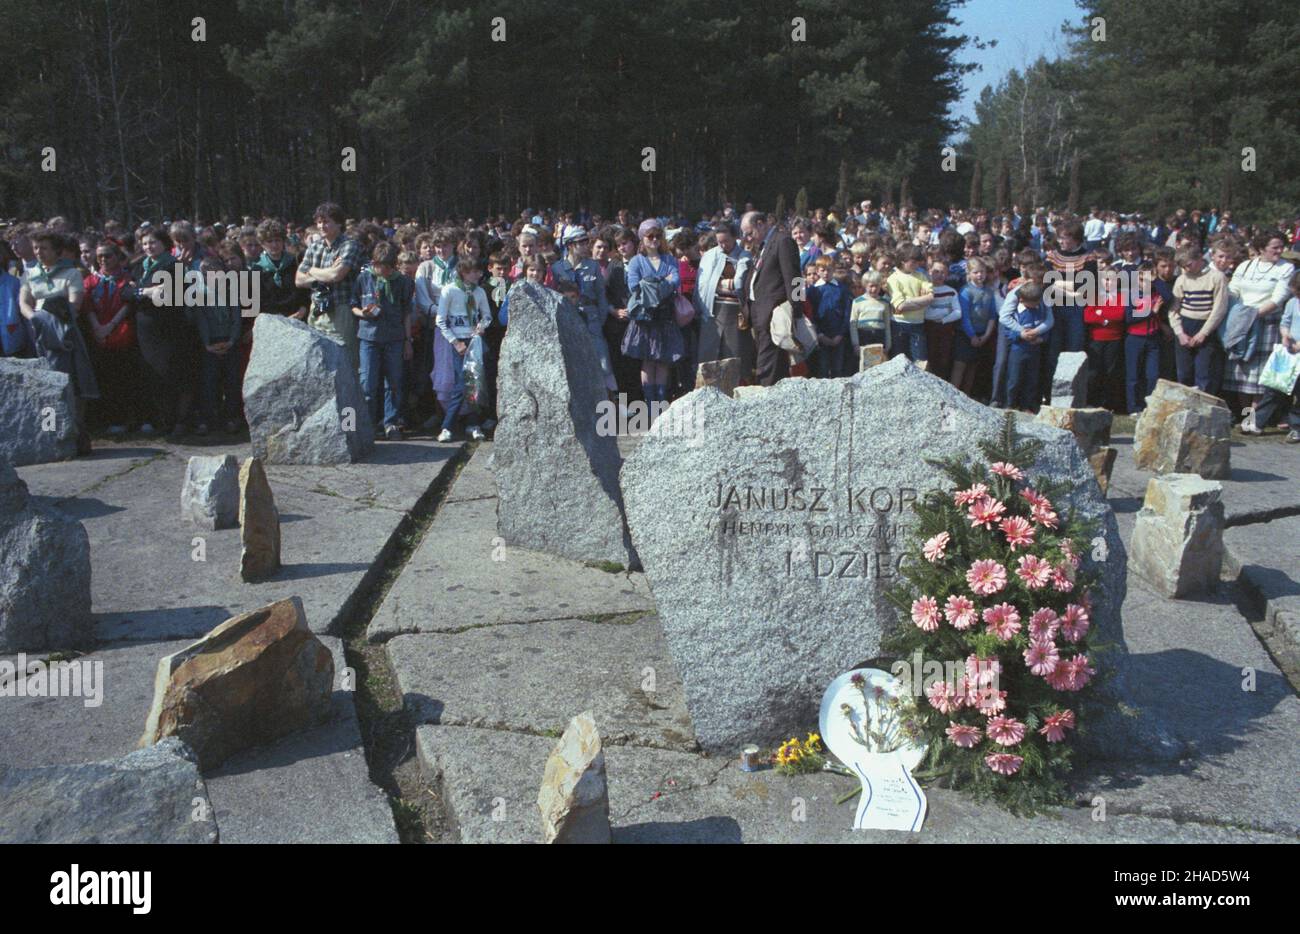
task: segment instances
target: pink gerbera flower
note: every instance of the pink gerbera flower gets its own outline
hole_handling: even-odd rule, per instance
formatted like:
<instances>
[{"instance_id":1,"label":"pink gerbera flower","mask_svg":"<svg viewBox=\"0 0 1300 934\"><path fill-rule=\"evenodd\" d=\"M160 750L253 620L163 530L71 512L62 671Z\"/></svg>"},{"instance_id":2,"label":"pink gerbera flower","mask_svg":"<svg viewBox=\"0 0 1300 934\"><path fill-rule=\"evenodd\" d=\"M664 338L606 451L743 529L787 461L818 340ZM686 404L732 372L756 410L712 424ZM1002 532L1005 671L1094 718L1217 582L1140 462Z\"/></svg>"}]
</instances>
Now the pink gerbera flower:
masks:
<instances>
[{"instance_id":1,"label":"pink gerbera flower","mask_svg":"<svg viewBox=\"0 0 1300 934\"><path fill-rule=\"evenodd\" d=\"M1031 508L1031 516L1034 522L1048 528L1055 528L1059 525L1059 520L1056 512L1049 507L1037 505Z\"/></svg>"},{"instance_id":2,"label":"pink gerbera flower","mask_svg":"<svg viewBox=\"0 0 1300 934\"><path fill-rule=\"evenodd\" d=\"M1035 534L1035 530L1028 520L1018 516L1002 519L999 526L1013 552L1019 546L1025 546L1033 544Z\"/></svg>"},{"instance_id":3,"label":"pink gerbera flower","mask_svg":"<svg viewBox=\"0 0 1300 934\"><path fill-rule=\"evenodd\" d=\"M1020 492L1020 496L1032 507L1038 506L1051 508L1051 503L1049 499L1032 488L1026 488Z\"/></svg>"},{"instance_id":4,"label":"pink gerbera flower","mask_svg":"<svg viewBox=\"0 0 1300 934\"><path fill-rule=\"evenodd\" d=\"M1026 728L1023 723L1013 718L1002 716L994 716L989 719L986 729L989 738L1000 745L1009 746L1018 744L1024 737Z\"/></svg>"},{"instance_id":5,"label":"pink gerbera flower","mask_svg":"<svg viewBox=\"0 0 1300 934\"><path fill-rule=\"evenodd\" d=\"M1071 591L1074 586L1074 582L1072 578L1073 570L1064 565L1052 568L1051 582L1053 586L1058 592L1067 593Z\"/></svg>"},{"instance_id":6,"label":"pink gerbera flower","mask_svg":"<svg viewBox=\"0 0 1300 934\"><path fill-rule=\"evenodd\" d=\"M991 716L1000 712L1006 708L1007 692L998 690L992 687L982 687L977 690L976 708L984 715Z\"/></svg>"},{"instance_id":7,"label":"pink gerbera flower","mask_svg":"<svg viewBox=\"0 0 1300 934\"><path fill-rule=\"evenodd\" d=\"M1073 729L1075 725L1075 716L1071 710L1066 710L1060 713L1048 716L1044 719L1044 725L1037 731L1046 738L1047 742L1060 742L1065 738L1065 729Z\"/></svg>"},{"instance_id":8,"label":"pink gerbera flower","mask_svg":"<svg viewBox=\"0 0 1300 934\"><path fill-rule=\"evenodd\" d=\"M990 466L990 472L1018 481L1024 479L1024 474L1019 468L1012 464L1007 462L996 462Z\"/></svg>"},{"instance_id":9,"label":"pink gerbera flower","mask_svg":"<svg viewBox=\"0 0 1300 934\"><path fill-rule=\"evenodd\" d=\"M913 602L911 609L911 618L916 626L926 632L933 632L939 627L940 619L938 602L934 597L923 596Z\"/></svg>"},{"instance_id":10,"label":"pink gerbera flower","mask_svg":"<svg viewBox=\"0 0 1300 934\"><path fill-rule=\"evenodd\" d=\"M946 619L955 629L964 630L971 628L978 620L978 615L975 609L973 601L962 595L954 595L949 597L945 603L944 610Z\"/></svg>"},{"instance_id":11,"label":"pink gerbera flower","mask_svg":"<svg viewBox=\"0 0 1300 934\"><path fill-rule=\"evenodd\" d=\"M971 521L972 528L979 527L989 528L999 521L1005 510L1005 505L1001 502L986 495L971 503L968 509L968 517Z\"/></svg>"},{"instance_id":12,"label":"pink gerbera flower","mask_svg":"<svg viewBox=\"0 0 1300 934\"><path fill-rule=\"evenodd\" d=\"M1077 691L1085 687L1096 672L1088 664L1088 655L1080 654L1070 660L1071 671L1069 676L1071 685L1070 690Z\"/></svg>"},{"instance_id":13,"label":"pink gerbera flower","mask_svg":"<svg viewBox=\"0 0 1300 934\"><path fill-rule=\"evenodd\" d=\"M1029 633L1032 639L1043 641L1049 641L1055 637L1059 627L1058 615L1050 608L1042 608L1035 612L1029 620Z\"/></svg>"},{"instance_id":14,"label":"pink gerbera flower","mask_svg":"<svg viewBox=\"0 0 1300 934\"><path fill-rule=\"evenodd\" d=\"M1086 635L1090 627L1090 620L1087 611L1081 606L1077 604L1069 604L1061 618L1061 633L1068 642L1077 642Z\"/></svg>"},{"instance_id":15,"label":"pink gerbera flower","mask_svg":"<svg viewBox=\"0 0 1300 934\"><path fill-rule=\"evenodd\" d=\"M962 748L971 748L978 744L982 735L981 730L977 727L963 724L951 723L945 731L947 735L954 744Z\"/></svg>"},{"instance_id":16,"label":"pink gerbera flower","mask_svg":"<svg viewBox=\"0 0 1300 934\"><path fill-rule=\"evenodd\" d=\"M1037 590L1047 585L1051 577L1053 569L1050 563L1035 555L1023 555L1018 560L1016 574L1028 589Z\"/></svg>"},{"instance_id":17,"label":"pink gerbera flower","mask_svg":"<svg viewBox=\"0 0 1300 934\"><path fill-rule=\"evenodd\" d=\"M957 492L953 494L954 502L959 506L967 506L988 494L988 487L984 484L975 484L967 490Z\"/></svg>"},{"instance_id":18,"label":"pink gerbera flower","mask_svg":"<svg viewBox=\"0 0 1300 934\"><path fill-rule=\"evenodd\" d=\"M989 631L1005 642L1021 630L1021 618L1019 612L1013 605L1005 602L985 609L982 617Z\"/></svg>"},{"instance_id":19,"label":"pink gerbera flower","mask_svg":"<svg viewBox=\"0 0 1300 934\"><path fill-rule=\"evenodd\" d=\"M944 557L946 553L946 548L950 540L950 536L948 532L942 532L927 540L923 546L923 553L925 558L932 563L936 563Z\"/></svg>"},{"instance_id":20,"label":"pink gerbera flower","mask_svg":"<svg viewBox=\"0 0 1300 934\"><path fill-rule=\"evenodd\" d=\"M985 756L986 765L993 771L1001 775L1010 776L1018 772L1023 762L1023 757L1007 753L995 753Z\"/></svg>"},{"instance_id":21,"label":"pink gerbera flower","mask_svg":"<svg viewBox=\"0 0 1300 934\"><path fill-rule=\"evenodd\" d=\"M1071 567L1077 569L1080 563L1080 556L1075 550L1071 540L1066 539L1061 542L1061 550Z\"/></svg>"},{"instance_id":22,"label":"pink gerbera flower","mask_svg":"<svg viewBox=\"0 0 1300 934\"><path fill-rule=\"evenodd\" d=\"M1023 653L1025 663L1033 674L1044 677L1050 675L1056 668L1059 662L1059 653L1055 644L1050 641L1032 641L1029 648Z\"/></svg>"},{"instance_id":23,"label":"pink gerbera flower","mask_svg":"<svg viewBox=\"0 0 1300 934\"><path fill-rule=\"evenodd\" d=\"M979 658L976 654L972 654L967 657L965 664L966 673L968 677L975 680L979 685L986 686L995 682L997 678L1001 673L1001 666L999 660L995 658Z\"/></svg>"},{"instance_id":24,"label":"pink gerbera flower","mask_svg":"<svg viewBox=\"0 0 1300 934\"><path fill-rule=\"evenodd\" d=\"M996 560L988 559L975 560L966 573L966 580L976 595L990 595L999 592L1006 586L1007 578L1006 568Z\"/></svg>"},{"instance_id":25,"label":"pink gerbera flower","mask_svg":"<svg viewBox=\"0 0 1300 934\"><path fill-rule=\"evenodd\" d=\"M954 686L942 679L934 682L925 690L930 704L942 714L948 714L960 708L962 703Z\"/></svg>"}]
</instances>

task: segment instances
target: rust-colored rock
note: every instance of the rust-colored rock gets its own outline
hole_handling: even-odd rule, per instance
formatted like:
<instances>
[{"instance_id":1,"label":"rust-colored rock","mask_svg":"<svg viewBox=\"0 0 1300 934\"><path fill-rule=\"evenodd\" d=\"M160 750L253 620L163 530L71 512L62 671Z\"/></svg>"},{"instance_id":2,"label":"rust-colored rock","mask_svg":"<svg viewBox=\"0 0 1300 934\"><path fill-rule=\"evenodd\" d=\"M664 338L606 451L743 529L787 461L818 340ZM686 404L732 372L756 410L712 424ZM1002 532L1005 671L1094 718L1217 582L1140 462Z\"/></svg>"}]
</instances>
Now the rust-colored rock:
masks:
<instances>
[{"instance_id":1,"label":"rust-colored rock","mask_svg":"<svg viewBox=\"0 0 1300 934\"><path fill-rule=\"evenodd\" d=\"M1225 403L1217 397L1161 378L1146 402L1146 407L1137 421L1134 440L1134 454L1137 467L1159 473L1194 473L1206 479L1227 479L1230 475L1230 440L1232 416Z\"/></svg>"},{"instance_id":2,"label":"rust-colored rock","mask_svg":"<svg viewBox=\"0 0 1300 934\"><path fill-rule=\"evenodd\" d=\"M859 370L864 371L870 368L881 364L885 362L887 358L884 345L879 344L871 344L860 347L860 353Z\"/></svg>"},{"instance_id":3,"label":"rust-colored rock","mask_svg":"<svg viewBox=\"0 0 1300 934\"><path fill-rule=\"evenodd\" d=\"M239 520L242 546L240 568L241 577L247 581L262 579L275 573L280 567L280 527L278 513L270 486L260 459L250 457L241 466L239 476Z\"/></svg>"},{"instance_id":4,"label":"rust-colored rock","mask_svg":"<svg viewBox=\"0 0 1300 934\"><path fill-rule=\"evenodd\" d=\"M229 619L190 646L160 660L155 677L155 694L139 746L147 747L170 735L180 738L195 751L202 769L211 768L242 749L260 745L329 719L335 666L329 649L309 630L300 598L296 596Z\"/></svg>"},{"instance_id":5,"label":"rust-colored rock","mask_svg":"<svg viewBox=\"0 0 1300 934\"><path fill-rule=\"evenodd\" d=\"M735 389L740 383L741 375L740 358L730 357L714 361L701 362L698 366L695 388L702 388L706 386L713 386L728 396L734 396Z\"/></svg>"},{"instance_id":6,"label":"rust-colored rock","mask_svg":"<svg viewBox=\"0 0 1300 934\"><path fill-rule=\"evenodd\" d=\"M1101 447L1087 456L1103 494L1107 493L1113 468L1117 455L1117 449L1109 447Z\"/></svg>"}]
</instances>

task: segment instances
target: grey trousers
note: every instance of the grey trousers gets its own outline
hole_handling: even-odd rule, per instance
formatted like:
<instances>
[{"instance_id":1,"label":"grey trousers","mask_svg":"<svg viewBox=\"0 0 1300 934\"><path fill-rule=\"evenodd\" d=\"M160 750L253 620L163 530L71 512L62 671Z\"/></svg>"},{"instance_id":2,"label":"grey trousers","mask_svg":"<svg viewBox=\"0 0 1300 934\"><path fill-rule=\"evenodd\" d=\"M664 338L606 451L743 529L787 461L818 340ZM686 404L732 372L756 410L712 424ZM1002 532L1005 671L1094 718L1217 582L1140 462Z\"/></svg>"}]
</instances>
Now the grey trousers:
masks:
<instances>
[{"instance_id":1,"label":"grey trousers","mask_svg":"<svg viewBox=\"0 0 1300 934\"><path fill-rule=\"evenodd\" d=\"M753 381L756 358L753 330L742 330L738 329L739 305L715 302L712 315L701 320L700 339L698 362L709 362L734 357L740 360L742 382L747 384Z\"/></svg>"}]
</instances>

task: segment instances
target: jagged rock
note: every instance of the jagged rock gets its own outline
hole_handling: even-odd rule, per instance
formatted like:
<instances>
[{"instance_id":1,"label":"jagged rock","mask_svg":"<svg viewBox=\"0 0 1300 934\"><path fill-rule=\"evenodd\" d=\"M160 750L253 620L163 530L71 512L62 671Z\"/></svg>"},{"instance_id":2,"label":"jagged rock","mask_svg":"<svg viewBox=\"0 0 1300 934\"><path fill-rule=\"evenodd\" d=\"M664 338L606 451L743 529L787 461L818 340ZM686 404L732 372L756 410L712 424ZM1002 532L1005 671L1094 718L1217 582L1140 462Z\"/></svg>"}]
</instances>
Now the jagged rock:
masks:
<instances>
[{"instance_id":1,"label":"jagged rock","mask_svg":"<svg viewBox=\"0 0 1300 934\"><path fill-rule=\"evenodd\" d=\"M499 420L494 441L494 462L498 491L498 530L505 543L583 561L607 561L634 568L637 561L625 525L618 473L621 462L616 432L598 430L598 418L609 404L591 335L575 309L552 291L524 281L510 293L510 328L502 347L499 375Z\"/></svg>"},{"instance_id":2,"label":"jagged rock","mask_svg":"<svg viewBox=\"0 0 1300 934\"><path fill-rule=\"evenodd\" d=\"M878 344L871 344L860 347L860 371L864 371L887 361L885 346Z\"/></svg>"},{"instance_id":3,"label":"jagged rock","mask_svg":"<svg viewBox=\"0 0 1300 934\"><path fill-rule=\"evenodd\" d=\"M155 677L155 693L140 746L148 746L167 736L176 736L193 748L202 769L209 769L239 751L324 722L330 717L335 663L328 648L309 630L300 598L296 596L229 619L190 646L160 660Z\"/></svg>"},{"instance_id":4,"label":"jagged rock","mask_svg":"<svg viewBox=\"0 0 1300 934\"><path fill-rule=\"evenodd\" d=\"M1035 418L1039 421L1067 431L1074 435L1085 455L1090 455L1110 443L1113 418L1112 412L1103 408L1067 408L1052 406L1041 406Z\"/></svg>"},{"instance_id":5,"label":"jagged rock","mask_svg":"<svg viewBox=\"0 0 1300 934\"><path fill-rule=\"evenodd\" d=\"M206 529L220 529L233 528L239 523L240 493L240 466L237 458L230 454L222 456L191 456L188 462L181 497L182 517Z\"/></svg>"},{"instance_id":6,"label":"jagged rock","mask_svg":"<svg viewBox=\"0 0 1300 934\"><path fill-rule=\"evenodd\" d=\"M260 460L249 457L240 468L238 479L238 520L241 530L241 553L240 574L243 579L249 581L261 579L275 573L281 567L280 550L280 528L278 512L270 486Z\"/></svg>"},{"instance_id":7,"label":"jagged rock","mask_svg":"<svg viewBox=\"0 0 1300 934\"><path fill-rule=\"evenodd\" d=\"M713 386L728 396L733 396L736 388L740 382L741 374L739 358L730 357L719 360L702 362L698 367L696 384L695 388L701 388L705 386Z\"/></svg>"},{"instance_id":8,"label":"jagged rock","mask_svg":"<svg viewBox=\"0 0 1300 934\"><path fill-rule=\"evenodd\" d=\"M88 534L81 523L56 510L38 506L30 500L26 486L9 463L0 458L0 653L70 648L89 637L91 622L91 566Z\"/></svg>"},{"instance_id":9,"label":"jagged rock","mask_svg":"<svg viewBox=\"0 0 1300 934\"><path fill-rule=\"evenodd\" d=\"M19 466L71 459L77 455L77 430L75 420L75 393L68 376L50 368L43 359L0 358L0 459Z\"/></svg>"},{"instance_id":10,"label":"jagged rock","mask_svg":"<svg viewBox=\"0 0 1300 934\"><path fill-rule=\"evenodd\" d=\"M297 320L274 314L257 315L253 332L253 348L243 383L243 399L254 455L269 464L339 464L359 461L374 445L374 429L356 373L343 346Z\"/></svg>"},{"instance_id":11,"label":"jagged rock","mask_svg":"<svg viewBox=\"0 0 1300 934\"><path fill-rule=\"evenodd\" d=\"M1148 484L1143 507L1138 513L1130 553L1130 569L1166 596L1183 597L1199 592L1216 589L1224 556L1223 536L1224 510L1221 500L1222 485L1216 481L1205 480L1194 474L1168 474L1151 478Z\"/></svg>"},{"instance_id":12,"label":"jagged rock","mask_svg":"<svg viewBox=\"0 0 1300 934\"><path fill-rule=\"evenodd\" d=\"M1109 447L1101 447L1089 454L1088 459L1103 494L1108 493L1110 479L1117 454L1117 449Z\"/></svg>"},{"instance_id":13,"label":"jagged rock","mask_svg":"<svg viewBox=\"0 0 1300 934\"><path fill-rule=\"evenodd\" d=\"M1083 352L1063 352L1059 354L1052 384L1051 403L1052 407L1081 408L1087 405L1088 372L1087 355Z\"/></svg>"},{"instance_id":14,"label":"jagged rock","mask_svg":"<svg viewBox=\"0 0 1300 934\"><path fill-rule=\"evenodd\" d=\"M572 719L547 760L538 800L542 818L543 843L586 843L606 844L611 842L608 794L604 753L592 712L586 711Z\"/></svg>"},{"instance_id":15,"label":"jagged rock","mask_svg":"<svg viewBox=\"0 0 1300 934\"><path fill-rule=\"evenodd\" d=\"M1230 438L1233 417L1221 398L1161 378L1146 402L1146 407L1138 419L1135 430L1134 453L1137 467L1160 473L1194 473L1208 479L1227 479L1230 475Z\"/></svg>"}]
</instances>

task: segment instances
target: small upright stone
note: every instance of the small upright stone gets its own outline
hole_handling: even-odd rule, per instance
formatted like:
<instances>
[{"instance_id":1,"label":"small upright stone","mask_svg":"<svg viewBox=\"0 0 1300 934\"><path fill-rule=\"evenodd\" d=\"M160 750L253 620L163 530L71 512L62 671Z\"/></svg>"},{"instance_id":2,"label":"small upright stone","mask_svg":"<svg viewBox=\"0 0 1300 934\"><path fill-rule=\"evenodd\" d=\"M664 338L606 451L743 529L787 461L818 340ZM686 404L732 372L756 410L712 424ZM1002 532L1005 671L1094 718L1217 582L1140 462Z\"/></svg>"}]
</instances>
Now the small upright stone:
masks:
<instances>
[{"instance_id":1,"label":"small upright stone","mask_svg":"<svg viewBox=\"0 0 1300 934\"><path fill-rule=\"evenodd\" d=\"M860 372L881 364L886 361L886 354L884 346L880 344L871 344L860 347Z\"/></svg>"},{"instance_id":2,"label":"small upright stone","mask_svg":"<svg viewBox=\"0 0 1300 934\"><path fill-rule=\"evenodd\" d=\"M542 818L543 843L606 844L611 842L608 795L604 756L600 737L591 711L585 711L572 719L547 761L538 800Z\"/></svg>"},{"instance_id":3,"label":"small upright stone","mask_svg":"<svg viewBox=\"0 0 1300 934\"><path fill-rule=\"evenodd\" d=\"M714 361L706 361L699 364L695 388L702 388L706 386L713 386L728 396L734 396L734 392L740 381L740 362L739 358L730 357Z\"/></svg>"},{"instance_id":4,"label":"small upright stone","mask_svg":"<svg viewBox=\"0 0 1300 934\"><path fill-rule=\"evenodd\" d=\"M1085 455L1090 455L1109 444L1113 420L1112 412L1103 408L1070 408L1051 406L1041 406L1036 415L1036 420L1067 431L1073 434Z\"/></svg>"},{"instance_id":5,"label":"small upright stone","mask_svg":"<svg viewBox=\"0 0 1300 934\"><path fill-rule=\"evenodd\" d=\"M188 463L181 498L182 517L207 529L235 528L239 521L240 493L240 466L237 458L230 454L222 456L191 456Z\"/></svg>"},{"instance_id":6,"label":"small upright stone","mask_svg":"<svg viewBox=\"0 0 1300 934\"><path fill-rule=\"evenodd\" d=\"M236 752L324 722L332 713L334 662L329 649L309 630L300 598L296 596L229 619L195 643L159 661L156 673L154 699L139 746L147 747L168 736L177 736L193 749L203 770L209 769Z\"/></svg>"},{"instance_id":7,"label":"small upright stone","mask_svg":"<svg viewBox=\"0 0 1300 934\"><path fill-rule=\"evenodd\" d=\"M1053 379L1051 395L1051 403L1053 407L1078 408L1086 407L1088 382L1087 355L1081 352L1064 352L1059 355Z\"/></svg>"},{"instance_id":8,"label":"small upright stone","mask_svg":"<svg viewBox=\"0 0 1300 934\"><path fill-rule=\"evenodd\" d=\"M238 519L241 530L242 548L240 570L241 577L247 581L257 580L275 573L281 567L279 517L270 486L260 460L256 457L245 460L239 474L239 502Z\"/></svg>"},{"instance_id":9,"label":"small upright stone","mask_svg":"<svg viewBox=\"0 0 1300 934\"><path fill-rule=\"evenodd\" d=\"M1194 473L1208 479L1227 479L1230 475L1230 442L1232 414L1219 397L1160 378L1136 424L1134 442L1136 467L1160 473Z\"/></svg>"},{"instance_id":10,"label":"small upright stone","mask_svg":"<svg viewBox=\"0 0 1300 934\"><path fill-rule=\"evenodd\" d=\"M1151 478L1148 484L1144 504L1137 517L1130 554L1131 570L1168 597L1181 597L1217 588L1224 553L1223 542L1224 509L1221 500L1222 484L1191 474L1168 474Z\"/></svg>"},{"instance_id":11,"label":"small upright stone","mask_svg":"<svg viewBox=\"0 0 1300 934\"><path fill-rule=\"evenodd\" d=\"M1103 494L1108 492L1109 484L1117 454L1117 449L1110 447L1101 447L1088 455L1088 460L1093 470Z\"/></svg>"}]
</instances>

